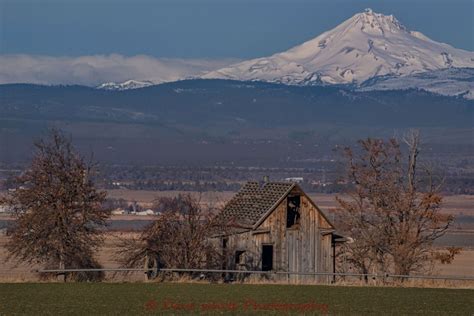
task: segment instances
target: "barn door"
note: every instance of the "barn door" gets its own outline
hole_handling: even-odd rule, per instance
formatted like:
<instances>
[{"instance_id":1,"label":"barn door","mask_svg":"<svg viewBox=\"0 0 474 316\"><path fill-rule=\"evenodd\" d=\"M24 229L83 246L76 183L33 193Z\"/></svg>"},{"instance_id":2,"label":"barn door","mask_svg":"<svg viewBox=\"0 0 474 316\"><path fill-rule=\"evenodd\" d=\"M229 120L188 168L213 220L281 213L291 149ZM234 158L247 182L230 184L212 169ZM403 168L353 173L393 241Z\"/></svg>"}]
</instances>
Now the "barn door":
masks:
<instances>
[{"instance_id":1,"label":"barn door","mask_svg":"<svg viewBox=\"0 0 474 316\"><path fill-rule=\"evenodd\" d=\"M321 237L320 256L320 264L319 271L329 273L333 272L331 268L332 267L331 246L331 239L332 235L331 234L327 234ZM330 277L328 276L320 276L319 281L325 283L329 283Z\"/></svg>"},{"instance_id":2,"label":"barn door","mask_svg":"<svg viewBox=\"0 0 474 316\"><path fill-rule=\"evenodd\" d=\"M298 232L295 230L287 230L286 233L287 250L288 258L287 256L288 268L287 272L299 272L298 265ZM294 274L290 274L288 277L290 283L298 283L298 276Z\"/></svg>"}]
</instances>

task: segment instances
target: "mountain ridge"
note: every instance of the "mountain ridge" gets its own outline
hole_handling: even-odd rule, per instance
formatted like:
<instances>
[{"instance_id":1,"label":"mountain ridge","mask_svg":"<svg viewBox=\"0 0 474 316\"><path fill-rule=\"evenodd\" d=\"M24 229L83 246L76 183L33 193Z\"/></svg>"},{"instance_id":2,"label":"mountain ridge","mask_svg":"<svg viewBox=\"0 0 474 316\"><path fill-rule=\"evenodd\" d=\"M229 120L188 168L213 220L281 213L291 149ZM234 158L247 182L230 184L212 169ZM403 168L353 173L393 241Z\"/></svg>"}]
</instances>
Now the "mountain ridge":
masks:
<instances>
[{"instance_id":1,"label":"mountain ridge","mask_svg":"<svg viewBox=\"0 0 474 316\"><path fill-rule=\"evenodd\" d=\"M119 91L133 89L138 89L162 83L163 82L155 82L147 80L139 81L141 80L135 80L131 79L133 80L128 80L120 83L114 82L108 82L101 84L96 87L96 89Z\"/></svg>"}]
</instances>

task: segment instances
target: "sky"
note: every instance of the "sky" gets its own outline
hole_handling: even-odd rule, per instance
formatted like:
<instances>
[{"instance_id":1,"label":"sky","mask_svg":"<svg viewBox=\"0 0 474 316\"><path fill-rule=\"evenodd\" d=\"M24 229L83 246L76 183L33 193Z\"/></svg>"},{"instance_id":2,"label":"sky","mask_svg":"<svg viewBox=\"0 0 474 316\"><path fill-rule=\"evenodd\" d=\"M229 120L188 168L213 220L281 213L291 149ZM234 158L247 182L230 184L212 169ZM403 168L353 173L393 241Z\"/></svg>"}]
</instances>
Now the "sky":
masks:
<instances>
[{"instance_id":1,"label":"sky","mask_svg":"<svg viewBox=\"0 0 474 316\"><path fill-rule=\"evenodd\" d=\"M153 81L157 83L199 76L205 73L245 59L267 56L291 48L315 37L335 27L347 19L367 8L372 8L375 12L395 15L408 29L420 31L434 40L467 50L474 51L474 0L310 0L91 0L0 0L0 83L75 84L94 86L107 82L122 82L132 79Z\"/></svg>"},{"instance_id":2,"label":"sky","mask_svg":"<svg viewBox=\"0 0 474 316\"><path fill-rule=\"evenodd\" d=\"M289 1L273 0L175 0L170 1L118 0L41 0L0 0L0 55L19 54L54 56L76 56L106 54L119 54L124 56L147 55L159 58L236 58L241 59L259 57L282 51L312 38L336 26L345 20L369 7L376 12L395 15L408 29L420 31L431 38L467 50L474 51L474 0L387 0L365 1L344 0L314 1L294 0Z\"/></svg>"}]
</instances>

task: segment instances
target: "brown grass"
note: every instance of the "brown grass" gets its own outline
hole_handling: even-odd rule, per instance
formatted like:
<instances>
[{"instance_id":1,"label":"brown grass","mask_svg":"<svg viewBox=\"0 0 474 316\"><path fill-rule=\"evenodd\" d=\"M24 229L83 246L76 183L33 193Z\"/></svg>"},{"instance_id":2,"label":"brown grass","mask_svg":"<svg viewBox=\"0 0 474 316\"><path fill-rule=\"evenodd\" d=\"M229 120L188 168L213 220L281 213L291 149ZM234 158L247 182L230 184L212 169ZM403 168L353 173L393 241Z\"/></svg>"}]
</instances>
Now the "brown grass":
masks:
<instances>
[{"instance_id":1,"label":"brown grass","mask_svg":"<svg viewBox=\"0 0 474 316\"><path fill-rule=\"evenodd\" d=\"M22 264L17 265L12 262L5 262L1 259L0 264L0 282L39 282L38 275L33 270L41 267ZM464 250L461 254L457 256L452 264L446 265L437 264L435 268L436 273L442 275L463 275L474 276L474 268L472 268L472 262L474 262L474 250ZM117 241L121 238L128 238L137 234L132 232L115 232L113 233L107 233L104 245L98 255L99 262L105 267L110 268L116 268L120 266L115 257L114 253L117 248ZM474 281L425 280L412 279L400 284L402 286L437 287L465 287L470 288L474 287ZM123 281L132 282L140 282L146 280L142 272L135 272L128 275L120 274L116 275L112 272L106 272L106 282L119 282ZM363 285L364 283L358 278L348 278L344 281L340 280L337 284L344 285ZM250 278L249 283L255 284L270 283L287 283L284 281L272 281L262 280L260 277ZM4 246L8 238L4 235L0 235L0 258L5 258L6 254ZM205 281L193 280L185 276L181 276L173 279L173 282L185 282L208 283ZM379 280L370 280L369 286L383 285Z\"/></svg>"}]
</instances>

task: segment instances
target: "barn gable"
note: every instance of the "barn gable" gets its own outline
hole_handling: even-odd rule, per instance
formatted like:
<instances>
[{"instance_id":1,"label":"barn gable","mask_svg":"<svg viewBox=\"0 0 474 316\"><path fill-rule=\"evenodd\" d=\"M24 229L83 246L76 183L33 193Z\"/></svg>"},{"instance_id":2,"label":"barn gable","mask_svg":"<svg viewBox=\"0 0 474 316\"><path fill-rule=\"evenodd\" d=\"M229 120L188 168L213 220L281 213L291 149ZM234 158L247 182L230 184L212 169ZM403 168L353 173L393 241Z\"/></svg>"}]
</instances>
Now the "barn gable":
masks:
<instances>
[{"instance_id":1,"label":"barn gable","mask_svg":"<svg viewBox=\"0 0 474 316\"><path fill-rule=\"evenodd\" d=\"M255 229L261 225L265 220L285 199L291 193L297 193L305 197L320 214L324 223L327 228L334 228L325 215L296 183L284 182L248 182L238 192L226 205L219 215L220 220L251 229Z\"/></svg>"}]
</instances>

